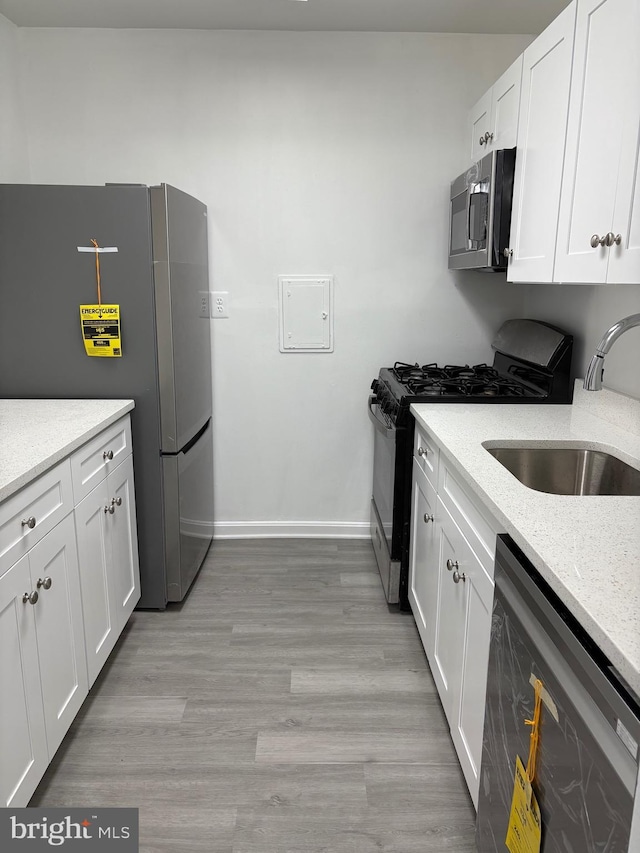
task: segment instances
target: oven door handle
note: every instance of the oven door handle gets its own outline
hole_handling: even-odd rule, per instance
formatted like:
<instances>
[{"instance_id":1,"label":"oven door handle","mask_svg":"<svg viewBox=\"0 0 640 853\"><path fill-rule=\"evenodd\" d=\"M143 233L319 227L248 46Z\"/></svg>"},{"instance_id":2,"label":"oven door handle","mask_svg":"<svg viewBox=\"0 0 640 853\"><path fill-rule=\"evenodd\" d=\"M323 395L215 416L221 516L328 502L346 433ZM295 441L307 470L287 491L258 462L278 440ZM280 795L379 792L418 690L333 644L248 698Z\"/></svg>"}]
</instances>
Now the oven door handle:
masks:
<instances>
[{"instance_id":1,"label":"oven door handle","mask_svg":"<svg viewBox=\"0 0 640 853\"><path fill-rule=\"evenodd\" d=\"M395 432L395 428L389 428L384 421L380 420L374 412L372 407L375 402L376 398L373 394L369 396L368 405L369 417L376 428L379 431L383 434L385 438L393 439Z\"/></svg>"}]
</instances>

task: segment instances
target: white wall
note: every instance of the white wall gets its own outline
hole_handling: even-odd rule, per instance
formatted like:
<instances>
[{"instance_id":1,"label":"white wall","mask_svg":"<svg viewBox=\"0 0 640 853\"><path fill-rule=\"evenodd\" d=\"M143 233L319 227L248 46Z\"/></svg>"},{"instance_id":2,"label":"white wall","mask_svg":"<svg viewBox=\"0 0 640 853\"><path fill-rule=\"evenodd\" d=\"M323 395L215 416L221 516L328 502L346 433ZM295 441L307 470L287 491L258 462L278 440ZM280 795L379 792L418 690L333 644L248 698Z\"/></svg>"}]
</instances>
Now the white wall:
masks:
<instances>
[{"instance_id":1,"label":"white wall","mask_svg":"<svg viewBox=\"0 0 640 853\"><path fill-rule=\"evenodd\" d=\"M17 27L0 13L0 182L25 182L29 180L26 128L24 122L19 86L19 41L20 33Z\"/></svg>"},{"instance_id":2,"label":"white wall","mask_svg":"<svg viewBox=\"0 0 640 853\"><path fill-rule=\"evenodd\" d=\"M633 313L640 313L640 284L634 285L529 285L524 288L526 315L557 324L574 335L574 372L579 376L584 376L590 358L606 330L618 320ZM614 345L606 359L603 384L608 387L640 399L640 327L628 331Z\"/></svg>"},{"instance_id":3,"label":"white wall","mask_svg":"<svg viewBox=\"0 0 640 853\"><path fill-rule=\"evenodd\" d=\"M367 524L372 472L372 428L365 413L368 388L380 367L397 360L491 360L490 339L503 318L521 315L522 293L500 281L468 274L454 277L446 269L448 182L466 166L465 111L529 43L530 37L404 34L157 31L23 30L25 78L33 182L169 182L200 197L209 207L212 290L229 290L231 317L212 323L214 369L216 512L220 532L287 531L289 522L310 523L310 532L352 532ZM333 274L335 278L335 353L282 355L278 353L277 280L278 274ZM244 522L267 522L267 527L247 527Z\"/></svg>"}]
</instances>

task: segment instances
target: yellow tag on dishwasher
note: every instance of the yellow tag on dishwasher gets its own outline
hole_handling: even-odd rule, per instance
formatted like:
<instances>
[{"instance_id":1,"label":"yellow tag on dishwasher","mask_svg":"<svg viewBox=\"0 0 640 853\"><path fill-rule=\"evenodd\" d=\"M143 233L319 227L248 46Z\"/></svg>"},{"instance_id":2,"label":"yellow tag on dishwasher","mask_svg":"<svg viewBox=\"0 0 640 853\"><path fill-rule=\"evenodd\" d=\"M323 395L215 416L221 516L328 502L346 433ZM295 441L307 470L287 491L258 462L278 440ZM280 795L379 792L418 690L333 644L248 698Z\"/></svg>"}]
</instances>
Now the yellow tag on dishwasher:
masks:
<instances>
[{"instance_id":1,"label":"yellow tag on dishwasher","mask_svg":"<svg viewBox=\"0 0 640 853\"><path fill-rule=\"evenodd\" d=\"M122 357L120 319L120 306L112 304L80 305L80 311L81 327L85 351L88 356L107 357Z\"/></svg>"},{"instance_id":2,"label":"yellow tag on dishwasher","mask_svg":"<svg viewBox=\"0 0 640 853\"><path fill-rule=\"evenodd\" d=\"M505 844L510 853L539 853L541 842L541 819L539 807L520 757L516 756L516 761L514 787L509 824Z\"/></svg>"}]
</instances>

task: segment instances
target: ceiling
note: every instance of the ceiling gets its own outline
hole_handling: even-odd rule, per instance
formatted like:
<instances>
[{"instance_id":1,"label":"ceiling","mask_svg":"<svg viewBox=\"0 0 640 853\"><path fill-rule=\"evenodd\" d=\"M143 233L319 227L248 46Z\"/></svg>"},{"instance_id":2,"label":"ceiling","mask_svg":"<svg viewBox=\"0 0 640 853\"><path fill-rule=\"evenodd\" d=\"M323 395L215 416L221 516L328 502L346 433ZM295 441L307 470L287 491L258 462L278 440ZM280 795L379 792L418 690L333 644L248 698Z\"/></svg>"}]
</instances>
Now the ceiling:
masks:
<instances>
[{"instance_id":1,"label":"ceiling","mask_svg":"<svg viewBox=\"0 0 640 853\"><path fill-rule=\"evenodd\" d=\"M422 32L521 34L538 34L568 4L569 0L0 0L0 13L20 27L164 28L186 29L251 29L256 30Z\"/></svg>"}]
</instances>

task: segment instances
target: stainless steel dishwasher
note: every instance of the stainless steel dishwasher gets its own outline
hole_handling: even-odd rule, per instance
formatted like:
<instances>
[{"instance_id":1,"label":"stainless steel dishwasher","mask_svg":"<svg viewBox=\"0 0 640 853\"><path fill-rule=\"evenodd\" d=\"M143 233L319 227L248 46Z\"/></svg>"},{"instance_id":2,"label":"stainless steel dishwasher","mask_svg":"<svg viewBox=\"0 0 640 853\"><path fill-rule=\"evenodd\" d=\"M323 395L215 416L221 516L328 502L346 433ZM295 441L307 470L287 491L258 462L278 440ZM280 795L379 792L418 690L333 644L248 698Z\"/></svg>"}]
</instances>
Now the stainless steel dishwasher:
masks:
<instances>
[{"instance_id":1,"label":"stainless steel dishwasher","mask_svg":"<svg viewBox=\"0 0 640 853\"><path fill-rule=\"evenodd\" d=\"M496 556L495 593L491 637L476 836L477 853L504 852L512 799L516 754L526 763L529 747L530 728L524 722L534 717L534 679L541 679L544 688L537 770L533 788L540 807L542 828L541 852L548 853L627 853L638 767L638 743L640 739L640 710L638 701L608 661L509 537L499 535Z\"/></svg>"}]
</instances>

